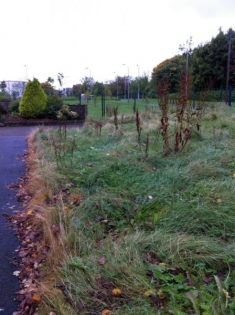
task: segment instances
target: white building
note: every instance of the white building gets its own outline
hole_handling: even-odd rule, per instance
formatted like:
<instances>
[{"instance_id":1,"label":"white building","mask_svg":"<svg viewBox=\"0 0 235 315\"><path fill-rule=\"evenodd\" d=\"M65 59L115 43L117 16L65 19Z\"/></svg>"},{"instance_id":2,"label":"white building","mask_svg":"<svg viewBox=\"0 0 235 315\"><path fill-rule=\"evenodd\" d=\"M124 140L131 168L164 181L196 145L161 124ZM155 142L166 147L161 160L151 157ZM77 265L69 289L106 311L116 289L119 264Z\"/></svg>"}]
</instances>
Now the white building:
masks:
<instances>
[{"instance_id":1,"label":"white building","mask_svg":"<svg viewBox=\"0 0 235 315\"><path fill-rule=\"evenodd\" d=\"M26 83L25 81L5 81L6 85L5 91L9 94L14 98L18 98L22 97L22 96Z\"/></svg>"}]
</instances>

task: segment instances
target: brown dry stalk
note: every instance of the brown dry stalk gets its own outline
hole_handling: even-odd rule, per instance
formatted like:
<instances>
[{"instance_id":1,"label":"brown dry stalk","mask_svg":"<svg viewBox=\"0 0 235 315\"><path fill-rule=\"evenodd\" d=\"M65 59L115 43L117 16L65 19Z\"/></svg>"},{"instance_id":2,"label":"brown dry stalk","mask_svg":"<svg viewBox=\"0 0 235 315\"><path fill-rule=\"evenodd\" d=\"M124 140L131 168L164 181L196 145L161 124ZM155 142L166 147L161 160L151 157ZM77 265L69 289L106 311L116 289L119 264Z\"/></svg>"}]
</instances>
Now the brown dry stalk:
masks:
<instances>
[{"instance_id":1,"label":"brown dry stalk","mask_svg":"<svg viewBox=\"0 0 235 315\"><path fill-rule=\"evenodd\" d=\"M169 78L162 78L164 79L158 81L157 86L158 101L159 107L161 111L162 116L160 122L161 120L161 124L160 129L162 129L162 135L164 143L164 149L167 150L169 149L169 142L168 129L169 125L168 110L169 87Z\"/></svg>"},{"instance_id":2,"label":"brown dry stalk","mask_svg":"<svg viewBox=\"0 0 235 315\"><path fill-rule=\"evenodd\" d=\"M119 130L118 129L118 117L117 119L118 113L118 107L114 107L116 108L113 108L114 122L115 127L115 131Z\"/></svg>"},{"instance_id":3,"label":"brown dry stalk","mask_svg":"<svg viewBox=\"0 0 235 315\"><path fill-rule=\"evenodd\" d=\"M138 144L140 145L141 132L142 130L140 123L140 117L138 109L136 111L136 117L135 115L136 121L136 125L138 136Z\"/></svg>"},{"instance_id":4,"label":"brown dry stalk","mask_svg":"<svg viewBox=\"0 0 235 315\"><path fill-rule=\"evenodd\" d=\"M149 136L147 133L145 146L146 160L148 158L149 152Z\"/></svg>"},{"instance_id":5,"label":"brown dry stalk","mask_svg":"<svg viewBox=\"0 0 235 315\"><path fill-rule=\"evenodd\" d=\"M180 77L179 86L179 91L178 98L176 101L176 111L177 123L175 132L174 145L174 152L178 152L180 148L183 149L188 141L190 132L189 129L189 120L184 118L186 117L184 116L190 117L186 110L189 110L190 106L188 100L191 96L192 84L192 78L188 74L182 73Z\"/></svg>"}]
</instances>

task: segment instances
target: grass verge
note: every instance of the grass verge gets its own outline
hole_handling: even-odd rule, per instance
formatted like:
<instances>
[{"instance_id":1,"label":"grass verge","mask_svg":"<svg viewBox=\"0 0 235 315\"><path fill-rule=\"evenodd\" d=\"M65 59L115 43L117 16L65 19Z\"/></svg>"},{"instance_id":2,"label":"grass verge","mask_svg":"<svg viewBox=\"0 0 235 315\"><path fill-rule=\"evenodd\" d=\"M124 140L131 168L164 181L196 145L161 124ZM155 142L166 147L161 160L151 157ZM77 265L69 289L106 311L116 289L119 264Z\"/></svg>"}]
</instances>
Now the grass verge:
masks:
<instances>
[{"instance_id":1,"label":"grass verge","mask_svg":"<svg viewBox=\"0 0 235 315\"><path fill-rule=\"evenodd\" d=\"M82 129L66 130L66 126L57 130L45 131L41 129L30 137L29 141L33 148L33 169L30 177L35 179L29 182L28 190L32 197L30 207L41 205L44 210L37 214L44 226L44 240L50 248L45 272L48 276L40 282L44 305L39 306L41 315L51 312L62 315L73 314L133 314L137 315L148 314L201 314L205 315L234 314L235 308L234 264L235 252L234 208L235 200L234 190L235 156L234 135L235 112L233 108L218 107L208 108L202 120L200 132L192 133L188 144L182 152L165 154L159 127L159 112L145 111L140 114L141 135L136 132L135 118L132 114L106 118L97 129L97 121L87 120ZM174 129L174 115L170 121L172 134Z\"/></svg>"}]
</instances>

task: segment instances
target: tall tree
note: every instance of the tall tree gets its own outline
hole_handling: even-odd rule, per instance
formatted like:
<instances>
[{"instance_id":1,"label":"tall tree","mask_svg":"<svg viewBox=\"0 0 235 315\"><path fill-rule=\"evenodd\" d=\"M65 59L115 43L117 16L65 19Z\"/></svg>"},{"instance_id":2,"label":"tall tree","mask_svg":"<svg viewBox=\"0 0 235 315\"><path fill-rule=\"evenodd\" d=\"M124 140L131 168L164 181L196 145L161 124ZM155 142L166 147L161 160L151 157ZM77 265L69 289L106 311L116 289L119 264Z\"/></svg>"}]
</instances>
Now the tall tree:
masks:
<instances>
[{"instance_id":1,"label":"tall tree","mask_svg":"<svg viewBox=\"0 0 235 315\"><path fill-rule=\"evenodd\" d=\"M182 53L183 57L185 57L185 71L188 76L189 70L189 59L193 52L193 47L192 49L193 45L192 38L191 36L186 42L187 43L181 44L179 45L179 49Z\"/></svg>"},{"instance_id":2,"label":"tall tree","mask_svg":"<svg viewBox=\"0 0 235 315\"><path fill-rule=\"evenodd\" d=\"M90 77L85 77L81 79L82 84L81 88L81 92L84 93L86 93L88 90L90 93L91 94L94 84L94 79Z\"/></svg>"},{"instance_id":3,"label":"tall tree","mask_svg":"<svg viewBox=\"0 0 235 315\"><path fill-rule=\"evenodd\" d=\"M220 29L218 34L205 44L201 44L192 50L192 37L184 44L179 47L183 55L177 55L160 63L153 69L152 76L152 86L156 88L157 81L165 77L169 77L170 92L175 92L178 90L179 74L187 72L187 61L188 63L188 70L191 75L192 73L193 85L194 88L199 89L208 86L209 82L214 81L213 87L216 88L225 87L227 72L229 75L229 84L235 85L235 80L234 76L235 68L235 53L231 53L231 61L228 66L229 37L231 40L231 51L233 52L235 48L235 34L234 30L230 29L225 33Z\"/></svg>"},{"instance_id":4,"label":"tall tree","mask_svg":"<svg viewBox=\"0 0 235 315\"><path fill-rule=\"evenodd\" d=\"M73 95L77 96L78 97L80 93L81 95L81 84L77 84L73 85L73 89L72 87L73 91Z\"/></svg>"},{"instance_id":5,"label":"tall tree","mask_svg":"<svg viewBox=\"0 0 235 315\"><path fill-rule=\"evenodd\" d=\"M220 88L221 86L225 86L226 80L227 69L228 55L228 35L230 34L233 48L235 45L235 33L231 28L225 33L220 29L216 37L212 38L212 40L204 45L201 45L194 49L193 56L192 65L193 63L192 72L194 80L194 86L197 88L201 88L207 85L210 80L214 80L214 88ZM229 78L232 78L232 68L235 64L233 59L231 57L231 62L229 72Z\"/></svg>"},{"instance_id":6,"label":"tall tree","mask_svg":"<svg viewBox=\"0 0 235 315\"><path fill-rule=\"evenodd\" d=\"M154 68L153 67L152 78L152 88L155 89L158 82L165 78L169 78L169 88L170 92L176 92L178 88L178 84L180 75L183 72L185 72L185 61L184 57L180 55L177 55L173 57L165 60L159 64Z\"/></svg>"},{"instance_id":7,"label":"tall tree","mask_svg":"<svg viewBox=\"0 0 235 315\"><path fill-rule=\"evenodd\" d=\"M63 87L63 81L64 77L63 73L58 73L57 78L58 81L61 88Z\"/></svg>"},{"instance_id":8,"label":"tall tree","mask_svg":"<svg viewBox=\"0 0 235 315\"><path fill-rule=\"evenodd\" d=\"M97 82L99 81L95 82L94 86L93 87L93 94L96 96L100 96L104 94L104 84L101 82Z\"/></svg>"},{"instance_id":9,"label":"tall tree","mask_svg":"<svg viewBox=\"0 0 235 315\"><path fill-rule=\"evenodd\" d=\"M41 83L41 87L42 87L45 93L45 94L49 96L50 95L55 95L56 93L52 85L50 85L52 84L48 82L48 79L47 82L45 82Z\"/></svg>"},{"instance_id":10,"label":"tall tree","mask_svg":"<svg viewBox=\"0 0 235 315\"><path fill-rule=\"evenodd\" d=\"M47 82L51 84L55 83L54 82L54 79L52 77L48 77Z\"/></svg>"},{"instance_id":11,"label":"tall tree","mask_svg":"<svg viewBox=\"0 0 235 315\"><path fill-rule=\"evenodd\" d=\"M2 81L0 84L1 92L4 93L5 93L5 90L7 86L5 81Z\"/></svg>"},{"instance_id":12,"label":"tall tree","mask_svg":"<svg viewBox=\"0 0 235 315\"><path fill-rule=\"evenodd\" d=\"M149 76L146 74L142 75L144 76L139 77L139 83L142 99L145 99L147 101L152 95L152 90L151 83L149 79Z\"/></svg>"}]
</instances>

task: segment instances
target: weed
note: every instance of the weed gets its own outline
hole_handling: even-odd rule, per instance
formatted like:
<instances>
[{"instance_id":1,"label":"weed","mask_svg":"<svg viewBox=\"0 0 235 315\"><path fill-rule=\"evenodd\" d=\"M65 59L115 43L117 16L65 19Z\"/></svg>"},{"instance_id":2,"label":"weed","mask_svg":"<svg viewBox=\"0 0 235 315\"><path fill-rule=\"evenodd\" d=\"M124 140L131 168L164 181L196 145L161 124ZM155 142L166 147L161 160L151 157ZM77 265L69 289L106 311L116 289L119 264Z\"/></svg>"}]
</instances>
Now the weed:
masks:
<instances>
[{"instance_id":1,"label":"weed","mask_svg":"<svg viewBox=\"0 0 235 315\"><path fill-rule=\"evenodd\" d=\"M136 127L138 135L138 137L137 137L139 146L140 148L141 133L142 130L140 122L140 118L139 113L137 108L136 115Z\"/></svg>"},{"instance_id":2,"label":"weed","mask_svg":"<svg viewBox=\"0 0 235 315\"><path fill-rule=\"evenodd\" d=\"M118 107L114 107L116 108L113 108L114 122L116 132L118 129L118 118L117 120L118 112Z\"/></svg>"}]
</instances>

